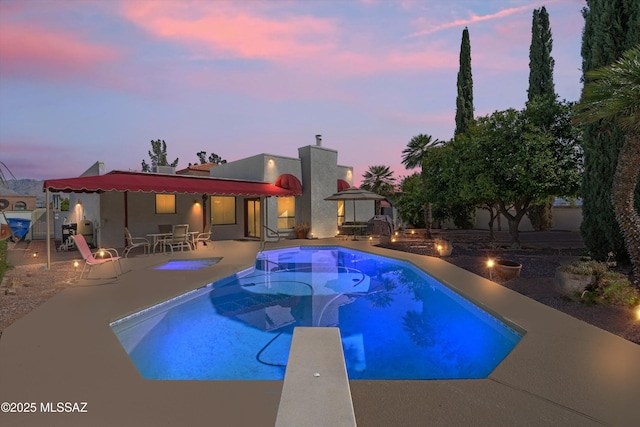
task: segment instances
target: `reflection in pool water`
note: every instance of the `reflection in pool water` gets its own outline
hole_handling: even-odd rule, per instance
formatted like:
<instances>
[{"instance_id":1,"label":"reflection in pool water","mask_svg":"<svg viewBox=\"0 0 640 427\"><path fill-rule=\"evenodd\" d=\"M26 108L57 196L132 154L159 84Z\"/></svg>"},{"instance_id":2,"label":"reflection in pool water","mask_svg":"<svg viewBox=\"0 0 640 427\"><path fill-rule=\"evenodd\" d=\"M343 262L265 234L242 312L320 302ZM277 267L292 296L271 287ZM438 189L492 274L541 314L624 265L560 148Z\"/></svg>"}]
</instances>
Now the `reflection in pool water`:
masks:
<instances>
[{"instance_id":1,"label":"reflection in pool water","mask_svg":"<svg viewBox=\"0 0 640 427\"><path fill-rule=\"evenodd\" d=\"M486 377L522 338L520 334L409 263L337 247L303 247L268 251L259 254L254 267L112 324L113 329L143 377L153 379L283 379L294 326L336 326L340 328L348 375L352 379L441 379Z\"/></svg>"},{"instance_id":2,"label":"reflection in pool water","mask_svg":"<svg viewBox=\"0 0 640 427\"><path fill-rule=\"evenodd\" d=\"M155 270L198 270L214 265L219 262L223 258L202 258L200 259L193 259L175 260L171 260L158 266L154 267Z\"/></svg>"}]
</instances>

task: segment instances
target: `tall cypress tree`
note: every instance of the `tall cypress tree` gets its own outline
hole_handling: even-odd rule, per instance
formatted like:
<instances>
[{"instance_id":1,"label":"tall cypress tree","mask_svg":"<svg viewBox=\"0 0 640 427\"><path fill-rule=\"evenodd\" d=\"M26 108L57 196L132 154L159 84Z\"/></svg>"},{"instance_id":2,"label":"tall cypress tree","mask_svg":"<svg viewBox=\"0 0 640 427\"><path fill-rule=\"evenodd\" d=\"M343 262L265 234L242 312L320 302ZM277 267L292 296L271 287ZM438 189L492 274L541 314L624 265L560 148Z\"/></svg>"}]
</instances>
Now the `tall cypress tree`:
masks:
<instances>
[{"instance_id":1,"label":"tall cypress tree","mask_svg":"<svg viewBox=\"0 0 640 427\"><path fill-rule=\"evenodd\" d=\"M462 38L460 54L460 67L457 78L456 119L456 125L455 134L461 134L466 132L474 119L473 94L473 85L471 67L471 52L469 34L468 28L466 26L462 34Z\"/></svg>"},{"instance_id":2,"label":"tall cypress tree","mask_svg":"<svg viewBox=\"0 0 640 427\"><path fill-rule=\"evenodd\" d=\"M529 79L528 100L530 101L539 96L553 96L555 99L555 91L553 79L553 70L555 62L551 54L553 41L549 21L549 16L544 6L533 11L532 28L532 36L529 57L530 58L529 65L530 70Z\"/></svg>"},{"instance_id":3,"label":"tall cypress tree","mask_svg":"<svg viewBox=\"0 0 640 427\"><path fill-rule=\"evenodd\" d=\"M623 238L616 220L611 200L611 190L618 154L623 143L624 133L615 125L605 120L598 123L585 126L583 135L584 167L582 188L583 206L583 221L581 225L581 232L586 246L597 259L604 259L609 251L614 251L620 256L626 256ZM582 67L583 73L610 64L620 57L622 53L640 42L640 2L636 0L587 0L587 6L582 12L585 22L582 39L581 53L583 60ZM640 191L636 191L636 209L640 209Z\"/></svg>"},{"instance_id":4,"label":"tall cypress tree","mask_svg":"<svg viewBox=\"0 0 640 427\"><path fill-rule=\"evenodd\" d=\"M527 109L533 101L538 104L543 103L549 106L542 115L536 113L537 119L536 125L542 128L550 129L554 128L553 124L556 120L555 114L557 109L552 106L556 99L553 77L554 60L551 54L553 42L549 21L549 16L544 6L539 9L534 9L532 21L532 32L529 59L530 72L529 77L528 100ZM553 219L551 210L553 197L549 197L545 201L531 206L527 214L535 230L551 230Z\"/></svg>"}]
</instances>

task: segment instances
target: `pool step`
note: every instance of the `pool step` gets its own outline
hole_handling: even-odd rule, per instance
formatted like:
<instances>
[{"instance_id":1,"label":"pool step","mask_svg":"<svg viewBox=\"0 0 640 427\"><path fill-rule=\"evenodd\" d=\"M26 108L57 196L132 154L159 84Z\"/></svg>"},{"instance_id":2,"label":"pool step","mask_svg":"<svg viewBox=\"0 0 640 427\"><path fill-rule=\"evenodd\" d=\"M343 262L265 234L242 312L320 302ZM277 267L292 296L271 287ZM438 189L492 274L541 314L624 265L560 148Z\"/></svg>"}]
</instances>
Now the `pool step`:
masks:
<instances>
[{"instance_id":1,"label":"pool step","mask_svg":"<svg viewBox=\"0 0 640 427\"><path fill-rule=\"evenodd\" d=\"M318 426L347 427L356 426L355 418L339 329L334 327L296 327L294 330L275 427L305 427Z\"/></svg>"}]
</instances>

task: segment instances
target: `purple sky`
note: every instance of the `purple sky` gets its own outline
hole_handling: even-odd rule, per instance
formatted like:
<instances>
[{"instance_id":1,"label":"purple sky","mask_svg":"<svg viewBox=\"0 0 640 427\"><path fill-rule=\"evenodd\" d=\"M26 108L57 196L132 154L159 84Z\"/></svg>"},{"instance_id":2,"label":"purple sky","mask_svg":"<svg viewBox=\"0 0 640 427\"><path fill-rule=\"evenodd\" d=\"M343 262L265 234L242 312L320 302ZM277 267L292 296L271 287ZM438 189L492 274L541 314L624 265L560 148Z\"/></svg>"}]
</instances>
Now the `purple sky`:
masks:
<instances>
[{"instance_id":1,"label":"purple sky","mask_svg":"<svg viewBox=\"0 0 640 427\"><path fill-rule=\"evenodd\" d=\"M475 116L513 107L523 109L528 87L528 58L533 10L544 5L549 13L553 35L554 79L559 98L575 101L580 97L580 51L584 0L522 1L518 0L342 1L335 0L273 1L21 0L1 0L0 5L0 158L18 178L46 179L78 176L99 159L108 170L140 170L153 138L167 141L169 162L179 156L179 169L197 161L197 151L214 152L231 161L264 152L296 158L298 147L315 143L314 135L323 134L323 146L338 150L339 164L353 166L356 185L369 165L389 165L397 178L411 174L401 165L401 152L412 137L423 132L444 141L454 136L456 85L462 31L466 25L470 30Z\"/></svg>"}]
</instances>

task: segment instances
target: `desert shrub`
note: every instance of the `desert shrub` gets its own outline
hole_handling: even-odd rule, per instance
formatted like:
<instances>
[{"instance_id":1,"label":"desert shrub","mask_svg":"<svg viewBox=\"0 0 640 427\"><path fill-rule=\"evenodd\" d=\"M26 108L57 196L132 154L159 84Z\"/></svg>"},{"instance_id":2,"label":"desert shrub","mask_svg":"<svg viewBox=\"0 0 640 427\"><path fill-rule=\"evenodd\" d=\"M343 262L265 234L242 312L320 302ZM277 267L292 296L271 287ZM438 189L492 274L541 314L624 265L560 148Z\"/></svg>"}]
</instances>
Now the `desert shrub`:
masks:
<instances>
[{"instance_id":1,"label":"desert shrub","mask_svg":"<svg viewBox=\"0 0 640 427\"><path fill-rule=\"evenodd\" d=\"M616 305L633 306L640 304L640 293L637 288L633 287L628 277L622 274L614 272L607 272L601 279L598 284L597 290L600 297L604 303L612 304Z\"/></svg>"},{"instance_id":2,"label":"desert shrub","mask_svg":"<svg viewBox=\"0 0 640 427\"><path fill-rule=\"evenodd\" d=\"M608 270L606 264L596 261L588 259L582 258L580 260L564 266L560 267L560 270L568 273L582 275L592 275L596 276L596 281L605 274Z\"/></svg>"},{"instance_id":3,"label":"desert shrub","mask_svg":"<svg viewBox=\"0 0 640 427\"><path fill-rule=\"evenodd\" d=\"M566 266L562 270L575 274L595 275L595 281L583 292L576 295L583 303L590 304L606 304L627 306L632 307L640 304L640 291L631 285L629 278L625 275L620 273L608 270L606 263L589 260L590 261L579 261Z\"/></svg>"}]
</instances>

